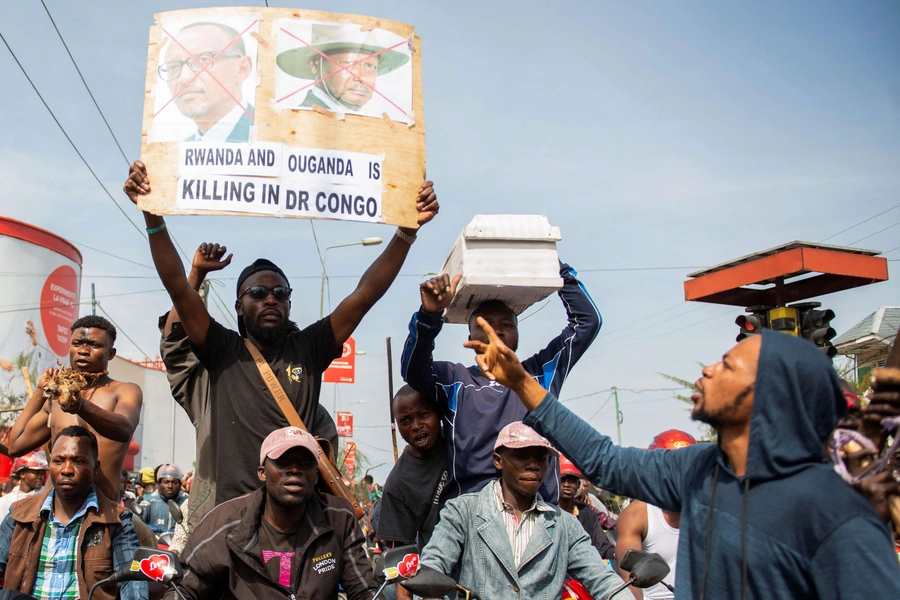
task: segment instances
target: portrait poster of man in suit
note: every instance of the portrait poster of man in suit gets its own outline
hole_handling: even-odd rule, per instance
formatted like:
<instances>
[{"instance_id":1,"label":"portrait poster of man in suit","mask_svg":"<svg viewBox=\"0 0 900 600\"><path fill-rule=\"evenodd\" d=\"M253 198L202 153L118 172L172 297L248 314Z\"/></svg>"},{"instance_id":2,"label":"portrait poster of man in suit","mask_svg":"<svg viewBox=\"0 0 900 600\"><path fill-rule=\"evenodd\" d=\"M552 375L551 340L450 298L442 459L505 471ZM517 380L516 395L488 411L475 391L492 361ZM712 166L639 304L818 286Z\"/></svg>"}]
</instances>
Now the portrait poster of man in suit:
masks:
<instances>
[{"instance_id":1,"label":"portrait poster of man in suit","mask_svg":"<svg viewBox=\"0 0 900 600\"><path fill-rule=\"evenodd\" d=\"M258 31L258 20L251 17L225 17L213 20L163 20L162 25L164 32L158 61L153 120L148 142L200 141L205 142L254 142L254 109L256 89L259 82L257 71L257 40L250 34Z\"/></svg>"}]
</instances>

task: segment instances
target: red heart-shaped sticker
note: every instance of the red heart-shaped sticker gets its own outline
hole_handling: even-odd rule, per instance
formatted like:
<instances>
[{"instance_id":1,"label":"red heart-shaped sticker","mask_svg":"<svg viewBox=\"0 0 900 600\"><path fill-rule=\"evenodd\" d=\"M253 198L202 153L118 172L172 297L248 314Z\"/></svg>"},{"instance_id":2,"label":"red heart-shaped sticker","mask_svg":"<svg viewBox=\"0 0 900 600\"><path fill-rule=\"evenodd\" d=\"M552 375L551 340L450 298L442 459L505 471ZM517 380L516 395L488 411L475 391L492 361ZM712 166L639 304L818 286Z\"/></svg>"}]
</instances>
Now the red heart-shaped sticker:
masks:
<instances>
[{"instance_id":1,"label":"red heart-shaped sticker","mask_svg":"<svg viewBox=\"0 0 900 600\"><path fill-rule=\"evenodd\" d=\"M412 553L404 556L403 560L397 565L400 576L405 578L409 578L415 575L419 568L419 555Z\"/></svg>"},{"instance_id":2,"label":"red heart-shaped sticker","mask_svg":"<svg viewBox=\"0 0 900 600\"><path fill-rule=\"evenodd\" d=\"M156 581L163 581L164 576L170 569L169 557L166 555L154 555L146 559L141 560L140 565L141 571L148 577Z\"/></svg>"}]
</instances>

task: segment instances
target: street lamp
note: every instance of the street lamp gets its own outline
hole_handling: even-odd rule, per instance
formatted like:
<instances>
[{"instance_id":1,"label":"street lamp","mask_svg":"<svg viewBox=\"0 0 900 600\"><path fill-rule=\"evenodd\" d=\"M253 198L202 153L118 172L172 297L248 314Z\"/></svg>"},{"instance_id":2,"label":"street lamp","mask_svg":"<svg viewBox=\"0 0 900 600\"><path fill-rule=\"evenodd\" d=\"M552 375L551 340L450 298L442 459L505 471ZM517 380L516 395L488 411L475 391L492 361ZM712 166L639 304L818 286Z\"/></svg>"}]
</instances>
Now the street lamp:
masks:
<instances>
[{"instance_id":1,"label":"street lamp","mask_svg":"<svg viewBox=\"0 0 900 600\"><path fill-rule=\"evenodd\" d=\"M345 406L342 406L342 410L346 411L348 407L360 404L365 404L365 399L349 404ZM333 414L336 419L337 417L337 397L335 394L333 405Z\"/></svg>"},{"instance_id":2,"label":"street lamp","mask_svg":"<svg viewBox=\"0 0 900 600\"><path fill-rule=\"evenodd\" d=\"M327 251L334 248L340 248L360 245L365 246L370 246L379 245L383 243L382 239L378 237L368 237L357 242L341 244L326 247L323 253L322 258L321 286L320 291L320 311L319 318L323 318L324 293L326 277L326 272L325 263L327 255Z\"/></svg>"}]
</instances>

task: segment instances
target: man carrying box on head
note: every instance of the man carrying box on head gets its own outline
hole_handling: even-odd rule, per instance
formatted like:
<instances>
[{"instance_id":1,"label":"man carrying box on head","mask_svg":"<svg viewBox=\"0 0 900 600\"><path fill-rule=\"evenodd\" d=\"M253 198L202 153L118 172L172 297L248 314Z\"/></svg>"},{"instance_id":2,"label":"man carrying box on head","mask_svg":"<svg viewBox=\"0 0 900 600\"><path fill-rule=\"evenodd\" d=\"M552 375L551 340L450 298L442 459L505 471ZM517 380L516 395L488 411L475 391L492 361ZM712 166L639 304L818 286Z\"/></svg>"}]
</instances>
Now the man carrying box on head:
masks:
<instances>
[{"instance_id":1,"label":"man carrying box on head","mask_svg":"<svg viewBox=\"0 0 900 600\"><path fill-rule=\"evenodd\" d=\"M464 493L478 491L495 476L492 454L493 443L503 426L525 417L526 411L510 389L487 379L477 367L433 360L434 340L443 328L442 311L450 304L461 276L440 275L420 285L422 306L412 318L402 358L401 373L411 387L437 402L443 418L444 437L446 441L449 480L443 491L442 502ZM559 271L564 283L558 294L567 312L568 324L546 347L523 363L527 372L545 389L558 394L571 369L587 350L600 330L602 319L597 307L570 266L561 262ZM503 303L494 300L482 303L469 317L469 339L487 341L486 335L476 320L480 316L487 320L511 348L517 348L519 335L517 315ZM557 461L552 459L546 479L541 489L543 498L555 503L558 497L559 481Z\"/></svg>"}]
</instances>

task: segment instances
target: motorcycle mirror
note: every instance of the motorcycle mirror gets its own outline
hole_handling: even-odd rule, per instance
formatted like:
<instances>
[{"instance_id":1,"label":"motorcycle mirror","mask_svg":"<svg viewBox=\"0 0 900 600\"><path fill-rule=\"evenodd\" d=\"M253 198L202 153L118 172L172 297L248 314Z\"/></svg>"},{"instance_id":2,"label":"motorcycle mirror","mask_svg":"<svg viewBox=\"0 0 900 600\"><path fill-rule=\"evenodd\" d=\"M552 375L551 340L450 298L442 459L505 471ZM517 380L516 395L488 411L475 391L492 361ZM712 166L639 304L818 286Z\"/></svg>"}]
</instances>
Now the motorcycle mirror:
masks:
<instances>
[{"instance_id":1,"label":"motorcycle mirror","mask_svg":"<svg viewBox=\"0 0 900 600\"><path fill-rule=\"evenodd\" d=\"M156 548L140 547L135 552L131 564L117 571L111 576L94 584L89 591L88 600L91 598L96 588L107 583L129 581L138 581L159 582L165 584L175 584L181 581L183 574L183 570L176 555L170 552Z\"/></svg>"},{"instance_id":2,"label":"motorcycle mirror","mask_svg":"<svg viewBox=\"0 0 900 600\"><path fill-rule=\"evenodd\" d=\"M436 570L426 566L420 566L417 574L403 583L403 587L418 596L430 598L443 597L451 593L457 589L455 580L448 576L443 574Z\"/></svg>"},{"instance_id":3,"label":"motorcycle mirror","mask_svg":"<svg viewBox=\"0 0 900 600\"><path fill-rule=\"evenodd\" d=\"M142 510L138 504L134 499L128 499L123 501L123 505L131 512L139 517L142 515Z\"/></svg>"},{"instance_id":4,"label":"motorcycle mirror","mask_svg":"<svg viewBox=\"0 0 900 600\"><path fill-rule=\"evenodd\" d=\"M384 553L384 576L387 581L404 580L413 576L419 570L419 559L417 546L413 545L406 545L393 548Z\"/></svg>"},{"instance_id":5,"label":"motorcycle mirror","mask_svg":"<svg viewBox=\"0 0 900 600\"><path fill-rule=\"evenodd\" d=\"M631 571L636 562L648 556L648 553L637 549L629 549L625 554L620 562L620 568L625 571Z\"/></svg>"},{"instance_id":6,"label":"motorcycle mirror","mask_svg":"<svg viewBox=\"0 0 900 600\"><path fill-rule=\"evenodd\" d=\"M630 572L630 580L632 585L639 588L648 588L661 582L670 572L670 568L663 558L659 554L651 553L635 562Z\"/></svg>"},{"instance_id":7,"label":"motorcycle mirror","mask_svg":"<svg viewBox=\"0 0 900 600\"><path fill-rule=\"evenodd\" d=\"M118 582L123 581L140 580L158 582L166 584L171 582L178 583L183 576L183 571L177 556L171 552L149 547L139 547L135 553L131 564L116 572L109 580Z\"/></svg>"},{"instance_id":8,"label":"motorcycle mirror","mask_svg":"<svg viewBox=\"0 0 900 600\"><path fill-rule=\"evenodd\" d=\"M173 499L169 499L167 503L168 507L168 511L175 521L177 523L182 525L184 517L180 508L177 503Z\"/></svg>"}]
</instances>

